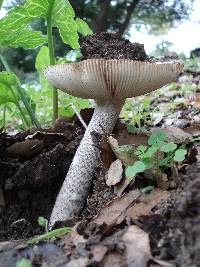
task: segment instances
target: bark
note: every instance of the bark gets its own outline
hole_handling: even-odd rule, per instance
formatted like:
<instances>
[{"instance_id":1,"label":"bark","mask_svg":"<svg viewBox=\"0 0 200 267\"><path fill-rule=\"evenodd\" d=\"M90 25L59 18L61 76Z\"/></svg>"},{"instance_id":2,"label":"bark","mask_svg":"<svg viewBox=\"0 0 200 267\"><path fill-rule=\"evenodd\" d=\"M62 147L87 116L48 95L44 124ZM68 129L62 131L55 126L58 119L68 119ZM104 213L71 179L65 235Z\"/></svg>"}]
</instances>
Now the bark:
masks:
<instances>
[{"instance_id":1,"label":"bark","mask_svg":"<svg viewBox=\"0 0 200 267\"><path fill-rule=\"evenodd\" d=\"M110 104L98 105L95 110L92 118L87 128L84 136L77 150L73 160L58 196L50 219L50 228L57 221L73 220L81 211L85 204L91 185L93 177L94 172L99 163L99 152L98 147L94 146L93 141L91 135L92 130L101 134L110 134L112 131L119 115L122 105L121 103L114 104Z\"/></svg>"},{"instance_id":2,"label":"bark","mask_svg":"<svg viewBox=\"0 0 200 267\"><path fill-rule=\"evenodd\" d=\"M108 20L109 9L111 1L112 0L101 0L100 5L101 10L98 17L94 19L92 23L94 32L96 33L104 31L106 31L108 26L107 24Z\"/></svg>"},{"instance_id":3,"label":"bark","mask_svg":"<svg viewBox=\"0 0 200 267\"><path fill-rule=\"evenodd\" d=\"M131 4L128 7L127 5L126 16L124 22L119 26L118 33L121 35L123 35L126 30L127 29L131 19L132 15L136 8L140 0L133 0Z\"/></svg>"}]
</instances>

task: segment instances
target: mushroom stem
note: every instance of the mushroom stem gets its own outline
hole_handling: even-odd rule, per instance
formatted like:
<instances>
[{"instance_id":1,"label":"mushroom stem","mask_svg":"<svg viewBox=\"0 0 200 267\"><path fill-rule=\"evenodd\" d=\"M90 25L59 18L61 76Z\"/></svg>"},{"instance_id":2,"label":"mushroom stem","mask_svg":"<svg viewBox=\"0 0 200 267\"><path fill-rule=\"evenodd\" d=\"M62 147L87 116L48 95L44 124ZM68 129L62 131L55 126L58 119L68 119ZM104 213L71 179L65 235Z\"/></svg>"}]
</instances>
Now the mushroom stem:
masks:
<instances>
[{"instance_id":1,"label":"mushroom stem","mask_svg":"<svg viewBox=\"0 0 200 267\"><path fill-rule=\"evenodd\" d=\"M86 200L88 196L92 181L95 168L99 165L99 150L94 144L92 139L91 132L96 132L100 134L110 134L112 131L118 118L123 102L119 100L117 104L116 102L110 103L105 103L103 104L98 102L96 107L92 118L85 132L85 134L77 150L71 165L56 200L52 213L50 220L50 228L57 221L73 220L75 216L79 215L85 204Z\"/></svg>"}]
</instances>

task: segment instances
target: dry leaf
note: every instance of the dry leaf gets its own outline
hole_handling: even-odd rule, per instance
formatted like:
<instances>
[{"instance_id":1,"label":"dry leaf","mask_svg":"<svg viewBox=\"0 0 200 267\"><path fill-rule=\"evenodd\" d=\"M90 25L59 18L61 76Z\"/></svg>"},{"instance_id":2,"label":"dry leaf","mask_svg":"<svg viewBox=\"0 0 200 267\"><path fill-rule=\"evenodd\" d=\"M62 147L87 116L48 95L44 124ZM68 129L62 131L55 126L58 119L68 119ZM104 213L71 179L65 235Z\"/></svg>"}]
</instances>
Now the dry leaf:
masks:
<instances>
[{"instance_id":1,"label":"dry leaf","mask_svg":"<svg viewBox=\"0 0 200 267\"><path fill-rule=\"evenodd\" d=\"M118 196L118 197L121 196L124 191L127 187L132 181L129 179L124 179L122 180L121 181L121 182L115 185L114 188L114 194Z\"/></svg>"},{"instance_id":2,"label":"dry leaf","mask_svg":"<svg viewBox=\"0 0 200 267\"><path fill-rule=\"evenodd\" d=\"M126 265L124 261L124 259L122 255L116 252L113 252L105 256L104 260L102 264L102 267L126 267Z\"/></svg>"},{"instance_id":3,"label":"dry leaf","mask_svg":"<svg viewBox=\"0 0 200 267\"><path fill-rule=\"evenodd\" d=\"M119 150L120 146L119 148L118 141L116 139L111 136L108 137L108 142L110 145L112 150L118 159L122 160L121 161L124 165L125 166L133 164L136 161L136 157L134 155L130 155L127 153Z\"/></svg>"},{"instance_id":4,"label":"dry leaf","mask_svg":"<svg viewBox=\"0 0 200 267\"><path fill-rule=\"evenodd\" d=\"M93 261L101 263L104 258L104 257L107 252L108 248L106 246L102 245L97 245L93 247L92 250L93 257L92 260Z\"/></svg>"},{"instance_id":5,"label":"dry leaf","mask_svg":"<svg viewBox=\"0 0 200 267\"><path fill-rule=\"evenodd\" d=\"M93 222L99 225L101 225L104 223L108 225L117 224L121 223L125 217L126 213L127 212L124 212L133 202L138 200L138 199L141 194L139 190L134 190L120 197L116 198L110 203L101 210L99 214L94 220Z\"/></svg>"},{"instance_id":6,"label":"dry leaf","mask_svg":"<svg viewBox=\"0 0 200 267\"><path fill-rule=\"evenodd\" d=\"M129 226L128 230L126 232L122 237L122 239L126 247L125 256L126 254L126 266L129 267L147 267L148 261L152 258L151 254L150 243L148 234L138 227L139 226L134 225L133 226Z\"/></svg>"},{"instance_id":7,"label":"dry leaf","mask_svg":"<svg viewBox=\"0 0 200 267\"><path fill-rule=\"evenodd\" d=\"M137 203L133 206L128 209L127 214L130 218L134 220L140 218L138 217L142 216L150 215L152 209L162 201L163 201L169 198L170 197L170 193L166 191L162 191L158 189L156 189L151 192L152 193L147 194L143 194L138 201L140 203Z\"/></svg>"},{"instance_id":8,"label":"dry leaf","mask_svg":"<svg viewBox=\"0 0 200 267\"><path fill-rule=\"evenodd\" d=\"M122 163L118 158L117 160L113 162L110 166L109 171L108 169L106 183L108 186L114 185L120 182L122 178L123 170Z\"/></svg>"},{"instance_id":9,"label":"dry leaf","mask_svg":"<svg viewBox=\"0 0 200 267\"><path fill-rule=\"evenodd\" d=\"M65 265L65 267L85 267L87 266L89 262L89 258L87 257L79 257L81 258L71 260L70 262Z\"/></svg>"},{"instance_id":10,"label":"dry leaf","mask_svg":"<svg viewBox=\"0 0 200 267\"><path fill-rule=\"evenodd\" d=\"M171 126L172 127L163 128L159 129L160 132L161 131L167 134L167 138L168 142L173 142L178 144L181 143L185 142L187 143L190 139L192 137L191 134L187 133L181 129L180 128ZM151 130L152 133L158 130L158 129L156 128L155 128Z\"/></svg>"}]
</instances>

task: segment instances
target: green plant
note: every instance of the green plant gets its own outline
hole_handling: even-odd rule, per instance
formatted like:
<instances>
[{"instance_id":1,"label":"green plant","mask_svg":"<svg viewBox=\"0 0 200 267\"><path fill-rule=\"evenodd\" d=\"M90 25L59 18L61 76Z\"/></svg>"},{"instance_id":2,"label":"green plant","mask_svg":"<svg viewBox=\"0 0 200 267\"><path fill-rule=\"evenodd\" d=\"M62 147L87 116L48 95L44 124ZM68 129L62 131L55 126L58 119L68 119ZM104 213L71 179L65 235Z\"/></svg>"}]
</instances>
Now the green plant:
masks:
<instances>
[{"instance_id":1,"label":"green plant","mask_svg":"<svg viewBox=\"0 0 200 267\"><path fill-rule=\"evenodd\" d=\"M85 35L93 33L87 24L87 23L79 18L75 18L75 14L73 9L68 0L49 0L45 1L35 0L27 0L24 5L15 7L9 10L6 16L0 20L0 45L2 46L21 47L29 49L34 49L46 43L48 44L48 49L44 52L48 52L48 56L45 62L49 65L56 64L56 60L54 54L54 48L52 30L54 28L58 28L62 41L73 49L79 49L78 37L78 33ZM38 31L34 31L31 26L31 23L38 19L44 19L47 31L47 35L42 35L42 33ZM58 97L56 89L49 85L48 87L53 91L53 121L58 117ZM31 112L30 105L27 105L28 101L23 97L25 94L23 89L20 93L20 98L25 105L30 115ZM31 115L35 115L33 111Z\"/></svg>"},{"instance_id":2,"label":"green plant","mask_svg":"<svg viewBox=\"0 0 200 267\"><path fill-rule=\"evenodd\" d=\"M158 170L160 168L170 168L175 163L184 161L187 151L182 145L180 148L173 142L167 142L167 134L162 131L158 130L153 133L148 140L148 146L140 145L134 152L134 154L139 160L134 163L133 165L129 165L126 169L125 174L128 179L134 179L138 173L144 172L146 170L150 169L154 169Z\"/></svg>"},{"instance_id":3,"label":"green plant","mask_svg":"<svg viewBox=\"0 0 200 267\"><path fill-rule=\"evenodd\" d=\"M32 265L30 260L23 258L21 259L18 261L17 260L16 267L33 267L33 265Z\"/></svg>"},{"instance_id":4,"label":"green plant","mask_svg":"<svg viewBox=\"0 0 200 267\"><path fill-rule=\"evenodd\" d=\"M52 238L56 238L68 233L72 230L71 229L70 227L64 227L60 228L50 231L48 231L48 220L43 217L39 217L38 220L38 224L46 229L45 230L46 233L43 234L35 237L27 241L27 244L34 244L40 241L48 240L48 239Z\"/></svg>"}]
</instances>

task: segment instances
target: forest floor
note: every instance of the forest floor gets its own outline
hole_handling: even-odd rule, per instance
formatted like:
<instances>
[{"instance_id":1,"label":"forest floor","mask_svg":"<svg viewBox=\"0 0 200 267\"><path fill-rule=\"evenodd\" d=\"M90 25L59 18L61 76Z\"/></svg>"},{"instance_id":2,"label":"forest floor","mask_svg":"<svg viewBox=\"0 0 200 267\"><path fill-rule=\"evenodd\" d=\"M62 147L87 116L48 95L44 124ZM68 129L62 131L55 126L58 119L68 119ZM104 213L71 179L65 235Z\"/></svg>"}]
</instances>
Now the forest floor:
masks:
<instances>
[{"instance_id":1,"label":"forest floor","mask_svg":"<svg viewBox=\"0 0 200 267\"><path fill-rule=\"evenodd\" d=\"M72 229L70 233L28 246L26 240L45 232L44 228L38 224L38 216L49 219L55 200L77 148L84 133L84 129L75 115L72 119L64 118L57 120L54 126L48 129L31 129L14 135L10 135L2 131L0 137L0 267L13 267L23 258L29 259L33 266L63 267L68 266L73 267L98 266L109 267L134 266L138 267L153 266L200 266L200 224L200 144L198 138L200 134L200 99L199 86L200 76L198 72L182 74L173 86L165 88L158 94L152 93L149 109L159 108L160 112L150 121L148 127L143 129L147 117L140 119L141 126L137 134L128 133L126 124L119 121L111 137L104 136L98 137L94 141L101 151L101 163L96 171L92 188L85 207L81 215L76 221L67 223ZM130 145L134 147L147 144L147 140L156 127L166 132L172 142L180 145L180 139L187 149L187 157L181 164L176 164L172 173L161 172L156 182L152 178L155 173L139 174L133 182L125 179L124 172L121 176L122 180L114 185L109 186L105 178L105 174L114 160L119 159L124 163L130 159L126 156L116 152L115 148L116 140L119 146ZM83 110L81 114L87 125L91 117L93 109ZM155 188L149 193L144 193L140 189L152 184ZM194 84L195 90L186 94L181 91L186 86L190 89ZM119 176L116 171L110 176ZM136 104L140 106L140 99Z\"/></svg>"}]
</instances>

